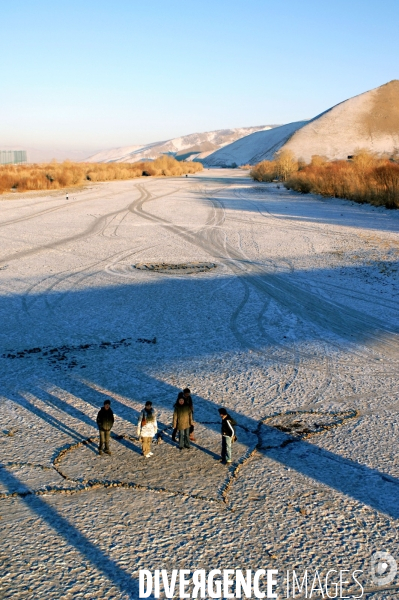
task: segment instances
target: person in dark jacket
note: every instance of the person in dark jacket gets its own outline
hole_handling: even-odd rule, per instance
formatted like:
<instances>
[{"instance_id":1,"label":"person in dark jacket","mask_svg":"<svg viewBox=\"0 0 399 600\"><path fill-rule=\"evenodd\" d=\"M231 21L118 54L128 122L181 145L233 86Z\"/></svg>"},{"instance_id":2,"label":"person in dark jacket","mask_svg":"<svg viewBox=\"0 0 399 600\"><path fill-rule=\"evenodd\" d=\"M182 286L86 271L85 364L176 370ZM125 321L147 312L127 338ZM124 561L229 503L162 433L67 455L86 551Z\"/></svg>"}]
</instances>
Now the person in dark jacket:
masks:
<instances>
[{"instance_id":1,"label":"person in dark jacket","mask_svg":"<svg viewBox=\"0 0 399 600\"><path fill-rule=\"evenodd\" d=\"M222 440L221 461L226 464L230 464L232 462L231 458L232 452L232 442L235 435L235 427L236 423L232 417L228 414L226 408L219 408L218 411L222 420L221 427Z\"/></svg>"},{"instance_id":2,"label":"person in dark jacket","mask_svg":"<svg viewBox=\"0 0 399 600\"><path fill-rule=\"evenodd\" d=\"M179 446L181 451L184 448L190 449L190 440L189 433L191 425L193 425L192 411L190 407L186 404L183 395L178 400L175 406L173 417L173 427L179 431Z\"/></svg>"},{"instance_id":3,"label":"person in dark jacket","mask_svg":"<svg viewBox=\"0 0 399 600\"><path fill-rule=\"evenodd\" d=\"M99 428L100 441L99 444L99 454L102 455L104 449L105 454L111 455L109 444L111 430L114 423L114 415L112 410L110 407L110 401L106 399L103 406L100 410L97 416L97 424Z\"/></svg>"}]
</instances>

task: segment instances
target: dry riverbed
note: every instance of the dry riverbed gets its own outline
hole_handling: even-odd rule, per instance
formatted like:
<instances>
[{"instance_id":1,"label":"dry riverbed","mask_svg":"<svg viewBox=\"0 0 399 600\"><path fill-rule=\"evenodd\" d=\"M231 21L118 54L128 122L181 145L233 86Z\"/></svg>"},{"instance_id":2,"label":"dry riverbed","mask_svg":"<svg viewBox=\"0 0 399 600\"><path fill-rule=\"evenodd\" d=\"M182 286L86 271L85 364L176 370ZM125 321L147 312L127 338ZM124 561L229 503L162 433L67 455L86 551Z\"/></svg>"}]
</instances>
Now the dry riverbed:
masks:
<instances>
[{"instance_id":1,"label":"dry riverbed","mask_svg":"<svg viewBox=\"0 0 399 600\"><path fill-rule=\"evenodd\" d=\"M385 550L399 561L399 426L397 417L399 408L399 212L344 201L299 195L271 184L253 183L242 171L222 169L182 178L136 180L101 184L75 191L68 200L58 195L22 197L0 201L1 422L0 451L1 598L53 600L83 598L138 599L138 569L278 569L280 590L287 570L325 574L330 569L359 570L365 598L398 599L399 576L383 589L371 577L372 554ZM180 452L171 439L172 413L178 390L190 386L195 405L196 441L189 452ZM163 437L150 460L142 458L136 434L137 414L149 398L156 408ZM220 426L217 408L224 405L239 424L231 467L219 464ZM106 398L116 414L110 457L97 455L96 414ZM359 595L359 587L347 585L347 596Z\"/></svg>"}]
</instances>

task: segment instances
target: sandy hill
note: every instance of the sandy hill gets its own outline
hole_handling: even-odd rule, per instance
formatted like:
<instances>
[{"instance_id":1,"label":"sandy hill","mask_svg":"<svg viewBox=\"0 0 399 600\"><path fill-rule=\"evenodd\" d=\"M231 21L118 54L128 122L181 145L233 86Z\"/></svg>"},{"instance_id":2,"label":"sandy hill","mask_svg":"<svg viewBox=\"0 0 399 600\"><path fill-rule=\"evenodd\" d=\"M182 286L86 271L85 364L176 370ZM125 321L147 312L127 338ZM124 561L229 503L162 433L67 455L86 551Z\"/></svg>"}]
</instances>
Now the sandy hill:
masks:
<instances>
[{"instance_id":1,"label":"sandy hill","mask_svg":"<svg viewBox=\"0 0 399 600\"><path fill-rule=\"evenodd\" d=\"M168 154L174 156L180 160L192 159L196 158L203 159L209 154L226 145L230 144L238 139L258 131L271 129L274 125L263 125L259 126L231 129L225 129L202 133L196 133L164 141L149 144L124 147L107 150L95 154L86 159L89 162L136 162L142 160L152 160L163 154Z\"/></svg>"},{"instance_id":2,"label":"sandy hill","mask_svg":"<svg viewBox=\"0 0 399 600\"><path fill-rule=\"evenodd\" d=\"M202 161L205 166L217 166L221 167L234 165L254 164L266 159L272 158L277 151L288 141L297 130L305 125L308 121L299 121L267 130L256 132L240 139L211 154Z\"/></svg>"},{"instance_id":3,"label":"sandy hill","mask_svg":"<svg viewBox=\"0 0 399 600\"><path fill-rule=\"evenodd\" d=\"M299 158L310 161L312 155L316 154L325 156L329 159L344 159L361 147L377 153L391 153L399 148L399 80L394 80L384 85L349 99L327 110L311 120L288 124L271 130L252 134L210 155L203 161L206 166L227 166L233 163L242 164L255 164L261 160L272 159L275 153L284 149L289 149Z\"/></svg>"}]
</instances>

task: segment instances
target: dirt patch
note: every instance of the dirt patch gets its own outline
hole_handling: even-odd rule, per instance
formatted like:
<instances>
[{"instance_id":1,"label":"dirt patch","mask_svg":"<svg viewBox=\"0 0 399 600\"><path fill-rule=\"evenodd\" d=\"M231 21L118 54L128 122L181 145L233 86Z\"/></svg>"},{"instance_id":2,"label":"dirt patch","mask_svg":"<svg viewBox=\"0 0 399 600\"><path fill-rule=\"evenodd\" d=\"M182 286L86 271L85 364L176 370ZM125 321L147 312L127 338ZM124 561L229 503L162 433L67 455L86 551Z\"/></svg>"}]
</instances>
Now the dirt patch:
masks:
<instances>
[{"instance_id":1,"label":"dirt patch","mask_svg":"<svg viewBox=\"0 0 399 600\"><path fill-rule=\"evenodd\" d=\"M89 350L105 350L114 349L131 346L132 342L132 338L124 338L116 342L104 341L98 343L90 343L75 345L63 345L59 347L54 347L46 346L41 348L39 347L21 350L10 350L0 356L0 358L7 359L29 359L35 357L39 360L44 360L51 366L58 370L63 369L86 368L86 365L78 363L78 355L84 354ZM156 344L156 337L150 340L140 338L136 341Z\"/></svg>"},{"instance_id":2,"label":"dirt patch","mask_svg":"<svg viewBox=\"0 0 399 600\"><path fill-rule=\"evenodd\" d=\"M378 88L373 98L373 103L370 110L363 116L363 124L366 128L369 135L379 133L393 135L399 133L399 80L394 80Z\"/></svg>"},{"instance_id":3,"label":"dirt patch","mask_svg":"<svg viewBox=\"0 0 399 600\"><path fill-rule=\"evenodd\" d=\"M191 262L189 263L178 263L174 264L170 263L140 263L132 266L135 268L140 270L158 272L156 273L179 274L184 274L184 275L196 273L207 272L216 268L218 264L212 263L199 263Z\"/></svg>"},{"instance_id":4,"label":"dirt patch","mask_svg":"<svg viewBox=\"0 0 399 600\"><path fill-rule=\"evenodd\" d=\"M282 432L300 439L305 439L313 435L319 434L344 424L349 420L359 417L357 410L350 410L348 411L331 413L311 412L291 412L278 414L270 417L264 420L264 424L272 427Z\"/></svg>"}]
</instances>

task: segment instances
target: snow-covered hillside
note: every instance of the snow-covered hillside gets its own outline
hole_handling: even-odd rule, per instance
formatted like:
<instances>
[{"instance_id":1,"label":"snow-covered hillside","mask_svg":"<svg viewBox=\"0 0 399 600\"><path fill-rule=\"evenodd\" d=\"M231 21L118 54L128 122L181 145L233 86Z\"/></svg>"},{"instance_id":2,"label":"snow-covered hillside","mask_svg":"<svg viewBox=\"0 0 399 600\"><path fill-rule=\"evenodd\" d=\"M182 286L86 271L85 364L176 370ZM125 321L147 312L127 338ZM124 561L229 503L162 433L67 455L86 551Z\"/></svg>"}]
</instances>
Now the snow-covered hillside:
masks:
<instances>
[{"instance_id":1,"label":"snow-covered hillside","mask_svg":"<svg viewBox=\"0 0 399 600\"><path fill-rule=\"evenodd\" d=\"M163 154L169 154L175 156L181 160L188 158L204 158L209 154L243 137L258 131L271 129L274 125L264 125L259 126L230 129L225 129L201 133L196 133L164 141L151 143L152 144L121 147L103 151L89 157L86 162L134 162L142 160L152 160Z\"/></svg>"},{"instance_id":2,"label":"snow-covered hillside","mask_svg":"<svg viewBox=\"0 0 399 600\"><path fill-rule=\"evenodd\" d=\"M205 166L209 167L211 166L218 167L232 166L235 162L237 165L250 164L254 164L266 159L272 159L274 155L290 138L297 130L306 125L307 121L300 121L291 123L265 131L258 131L238 140L211 154L202 161Z\"/></svg>"},{"instance_id":3,"label":"snow-covered hillside","mask_svg":"<svg viewBox=\"0 0 399 600\"><path fill-rule=\"evenodd\" d=\"M365 148L373 152L390 154L399 148L399 80L394 80L384 85L349 99L325 111L309 121L302 121L281 126L272 130L254 133L210 155L203 161L206 166L229 166L234 163L241 165L246 163L253 164L266 159L272 159L275 153L284 149L290 149L296 157L310 162L312 155L322 155L330 159L344 159L351 155L358 149Z\"/></svg>"}]
</instances>

